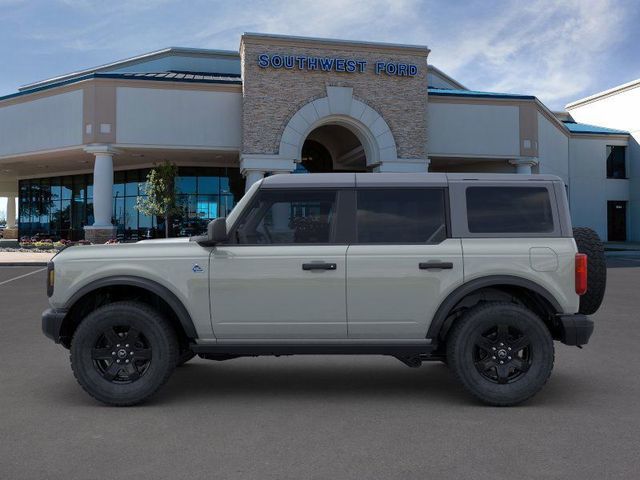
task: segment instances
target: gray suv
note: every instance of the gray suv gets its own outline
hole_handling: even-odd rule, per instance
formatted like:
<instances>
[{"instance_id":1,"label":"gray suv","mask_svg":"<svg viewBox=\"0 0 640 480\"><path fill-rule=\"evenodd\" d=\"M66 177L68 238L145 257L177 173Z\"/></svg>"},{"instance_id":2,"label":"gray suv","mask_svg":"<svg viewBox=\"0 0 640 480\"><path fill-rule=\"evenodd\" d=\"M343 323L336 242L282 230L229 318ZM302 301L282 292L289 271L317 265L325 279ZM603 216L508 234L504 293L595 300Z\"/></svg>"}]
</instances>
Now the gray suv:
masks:
<instances>
[{"instance_id":1,"label":"gray suv","mask_svg":"<svg viewBox=\"0 0 640 480\"><path fill-rule=\"evenodd\" d=\"M71 366L80 385L92 396L111 405L131 405L146 400L162 386L175 367L196 356L217 361L246 356L309 354L380 354L394 357L413 368L425 361L443 361L471 394L490 405L513 405L524 401L540 390L552 372L555 340L577 347L588 343L594 324L587 316L597 310L603 298L606 272L601 241L590 229L572 228L564 185L558 177L544 175L396 174L343 173L271 176L253 185L228 217L210 222L207 236L143 241L132 244L80 246L65 249L50 262L47 287L51 308L43 313L42 323L44 334L71 350Z\"/></svg>"}]
</instances>

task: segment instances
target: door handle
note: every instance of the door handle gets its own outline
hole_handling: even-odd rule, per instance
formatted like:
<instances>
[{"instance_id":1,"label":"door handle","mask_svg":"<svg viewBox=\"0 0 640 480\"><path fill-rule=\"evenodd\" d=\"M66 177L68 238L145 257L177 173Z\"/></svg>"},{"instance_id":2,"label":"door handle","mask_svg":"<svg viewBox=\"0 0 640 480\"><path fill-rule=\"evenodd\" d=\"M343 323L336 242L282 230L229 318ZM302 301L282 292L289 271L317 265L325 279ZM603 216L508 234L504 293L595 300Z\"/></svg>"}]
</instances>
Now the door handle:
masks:
<instances>
[{"instance_id":1,"label":"door handle","mask_svg":"<svg viewBox=\"0 0 640 480\"><path fill-rule=\"evenodd\" d=\"M419 269L423 270L438 269L452 269L453 267L453 263L451 262L445 262L431 261L429 262L420 262L419 265Z\"/></svg>"},{"instance_id":2,"label":"door handle","mask_svg":"<svg viewBox=\"0 0 640 480\"><path fill-rule=\"evenodd\" d=\"M310 263L302 263L302 269L306 271L317 270L337 270L337 264L335 263L315 262Z\"/></svg>"}]
</instances>

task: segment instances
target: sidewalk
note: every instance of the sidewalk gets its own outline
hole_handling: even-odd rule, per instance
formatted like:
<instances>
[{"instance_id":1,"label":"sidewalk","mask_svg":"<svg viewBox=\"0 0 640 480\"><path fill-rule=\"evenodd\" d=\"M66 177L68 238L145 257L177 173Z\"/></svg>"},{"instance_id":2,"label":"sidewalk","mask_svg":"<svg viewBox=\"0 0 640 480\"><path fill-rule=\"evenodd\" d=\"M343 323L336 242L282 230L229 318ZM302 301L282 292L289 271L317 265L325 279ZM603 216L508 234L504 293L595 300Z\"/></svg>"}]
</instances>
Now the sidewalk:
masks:
<instances>
[{"instance_id":1,"label":"sidewalk","mask_svg":"<svg viewBox=\"0 0 640 480\"><path fill-rule=\"evenodd\" d=\"M14 252L0 252L0 266L46 266L47 262L54 256L55 252L49 253Z\"/></svg>"}]
</instances>

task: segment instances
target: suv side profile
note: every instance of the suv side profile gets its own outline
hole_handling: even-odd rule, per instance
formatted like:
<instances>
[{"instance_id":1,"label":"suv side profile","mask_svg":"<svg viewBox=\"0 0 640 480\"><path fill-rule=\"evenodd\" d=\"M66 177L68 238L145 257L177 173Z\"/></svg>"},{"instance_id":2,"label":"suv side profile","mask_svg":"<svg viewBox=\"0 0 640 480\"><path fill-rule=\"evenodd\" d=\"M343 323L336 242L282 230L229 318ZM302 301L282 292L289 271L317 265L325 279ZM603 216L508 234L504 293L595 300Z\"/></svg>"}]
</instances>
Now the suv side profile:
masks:
<instances>
[{"instance_id":1,"label":"suv side profile","mask_svg":"<svg viewBox=\"0 0 640 480\"><path fill-rule=\"evenodd\" d=\"M412 368L426 361L443 361L471 394L488 404L504 406L522 403L540 390L549 378L554 362L554 340L577 347L588 343L594 324L588 316L598 310L604 294L606 275L602 244L592 230L572 227L564 185L559 177L544 175L479 174L398 174L338 173L334 174L275 175L254 184L228 217L211 221L206 235L188 239L146 240L131 244L68 247L49 263L47 285L51 308L42 314L43 333L70 350L72 370L81 386L95 398L110 405L132 405L148 399L166 382L175 367L196 356L217 361L246 356L310 354L381 354L395 357Z\"/></svg>"}]
</instances>

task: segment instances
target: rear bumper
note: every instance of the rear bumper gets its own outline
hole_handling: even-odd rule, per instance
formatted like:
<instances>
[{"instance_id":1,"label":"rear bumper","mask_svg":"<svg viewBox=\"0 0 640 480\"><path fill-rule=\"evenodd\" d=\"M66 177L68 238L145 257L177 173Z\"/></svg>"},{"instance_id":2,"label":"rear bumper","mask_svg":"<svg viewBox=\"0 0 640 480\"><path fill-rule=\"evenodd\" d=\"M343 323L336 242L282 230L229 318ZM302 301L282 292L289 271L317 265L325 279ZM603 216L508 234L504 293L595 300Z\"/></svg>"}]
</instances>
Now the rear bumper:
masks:
<instances>
[{"instance_id":1,"label":"rear bumper","mask_svg":"<svg viewBox=\"0 0 640 480\"><path fill-rule=\"evenodd\" d=\"M61 331L62 324L67 312L66 310L52 309L47 309L42 314L42 330L45 336L51 339L56 343L61 343L62 338Z\"/></svg>"},{"instance_id":2,"label":"rear bumper","mask_svg":"<svg viewBox=\"0 0 640 480\"><path fill-rule=\"evenodd\" d=\"M579 346L587 344L594 330L594 323L588 316L581 314L574 314L570 315L559 315L560 327L560 341L566 345Z\"/></svg>"}]
</instances>

